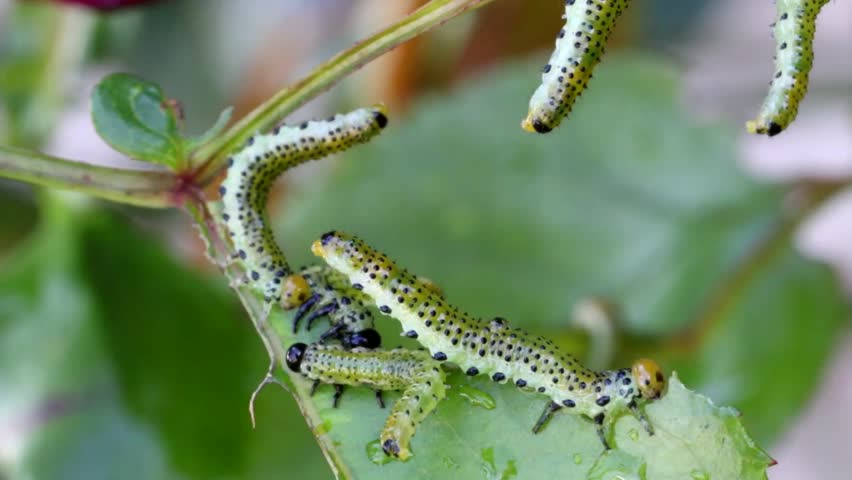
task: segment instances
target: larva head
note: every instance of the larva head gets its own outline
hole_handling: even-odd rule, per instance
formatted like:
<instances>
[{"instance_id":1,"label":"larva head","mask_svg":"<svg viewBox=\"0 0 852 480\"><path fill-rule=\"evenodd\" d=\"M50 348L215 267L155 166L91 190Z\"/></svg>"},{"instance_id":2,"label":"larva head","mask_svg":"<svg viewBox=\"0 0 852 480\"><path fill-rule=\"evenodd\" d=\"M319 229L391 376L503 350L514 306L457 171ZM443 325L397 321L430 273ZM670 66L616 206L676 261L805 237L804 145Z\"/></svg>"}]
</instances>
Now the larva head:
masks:
<instances>
[{"instance_id":1,"label":"larva head","mask_svg":"<svg viewBox=\"0 0 852 480\"><path fill-rule=\"evenodd\" d=\"M286 362L288 367L294 372L300 372L300 368L307 346L305 343L297 343L290 346L286 353Z\"/></svg>"},{"instance_id":2,"label":"larva head","mask_svg":"<svg viewBox=\"0 0 852 480\"><path fill-rule=\"evenodd\" d=\"M633 365L631 370L635 381L642 396L647 399L658 399L662 394L666 386L666 379L664 373L657 363L649 359L638 359Z\"/></svg>"},{"instance_id":3,"label":"larva head","mask_svg":"<svg viewBox=\"0 0 852 480\"><path fill-rule=\"evenodd\" d=\"M541 118L534 118L531 111L526 118L522 121L521 125L522 129L528 132L535 133L539 133L543 134L552 131L553 127Z\"/></svg>"},{"instance_id":4,"label":"larva head","mask_svg":"<svg viewBox=\"0 0 852 480\"><path fill-rule=\"evenodd\" d=\"M322 235L319 240L314 241L311 248L312 253L326 261L331 266L336 269L340 270L332 262L341 255L352 237L342 232L336 231L331 231Z\"/></svg>"},{"instance_id":5,"label":"larva head","mask_svg":"<svg viewBox=\"0 0 852 480\"><path fill-rule=\"evenodd\" d=\"M342 345L348 349L359 347L370 349L378 348L381 344L381 338L379 333L373 329L367 329L360 331L346 334L342 339Z\"/></svg>"},{"instance_id":6,"label":"larva head","mask_svg":"<svg viewBox=\"0 0 852 480\"><path fill-rule=\"evenodd\" d=\"M307 281L303 275L295 274L286 277L281 288L281 305L283 309L287 310L301 306L310 296L311 289Z\"/></svg>"},{"instance_id":7,"label":"larva head","mask_svg":"<svg viewBox=\"0 0 852 480\"><path fill-rule=\"evenodd\" d=\"M380 129L384 129L388 123L388 109L384 104L380 103L373 106L372 111L377 124Z\"/></svg>"}]
</instances>

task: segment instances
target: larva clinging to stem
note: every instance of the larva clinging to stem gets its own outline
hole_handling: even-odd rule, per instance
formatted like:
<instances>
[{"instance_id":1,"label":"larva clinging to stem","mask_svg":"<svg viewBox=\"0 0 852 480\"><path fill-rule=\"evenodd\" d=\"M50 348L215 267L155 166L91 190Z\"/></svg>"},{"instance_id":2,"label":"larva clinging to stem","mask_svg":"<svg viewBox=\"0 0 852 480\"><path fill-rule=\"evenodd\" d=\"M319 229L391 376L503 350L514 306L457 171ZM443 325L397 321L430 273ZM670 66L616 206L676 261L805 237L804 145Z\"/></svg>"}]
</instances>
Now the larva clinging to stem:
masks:
<instances>
[{"instance_id":1,"label":"larva clinging to stem","mask_svg":"<svg viewBox=\"0 0 852 480\"><path fill-rule=\"evenodd\" d=\"M263 295L268 310L276 302L286 309L300 307L298 318L314 306L317 310L312 315L331 314L333 322L351 317L344 303L358 298L351 298L338 290L322 288L315 292L317 286L324 286L323 281L334 277L336 273L318 268L295 275L275 240L266 211L267 198L274 180L286 170L307 161L320 158L368 141L379 133L387 124L386 109L381 105L334 116L324 121L307 121L298 126L281 126L266 134L256 135L248 140L248 145L229 159L227 175L220 187L223 209L222 217L232 240L236 258L245 268L248 282ZM354 303L348 310L357 310L356 317L366 309ZM367 327L372 326L370 319L362 323ZM337 295L323 295L328 290Z\"/></svg>"},{"instance_id":2,"label":"larva clinging to stem","mask_svg":"<svg viewBox=\"0 0 852 480\"><path fill-rule=\"evenodd\" d=\"M318 383L334 384L335 388L335 405L341 394L343 385L366 386L377 391L377 397L381 401L380 391L391 390L400 390L403 394L394 404L380 435L380 442L386 454L405 460L412 455L409 446L417 427L436 407L445 396L445 375L439 363L431 358L427 352L403 349L385 350L367 350L358 348L347 350L339 346L297 343L288 348L286 359L289 368Z\"/></svg>"},{"instance_id":3,"label":"larva clinging to stem","mask_svg":"<svg viewBox=\"0 0 852 480\"><path fill-rule=\"evenodd\" d=\"M574 103L586 87L595 67L603 56L607 40L614 27L616 20L627 7L630 0L565 0L565 15L566 23L557 36L556 47L543 71L541 84L535 91L530 99L528 114L521 124L523 129L531 132L546 133L557 127L564 117L570 113Z\"/></svg>"},{"instance_id":4,"label":"larva clinging to stem","mask_svg":"<svg viewBox=\"0 0 852 480\"><path fill-rule=\"evenodd\" d=\"M772 28L776 42L775 61L775 72L771 81L768 94L756 119L746 123L748 132L774 136L783 131L796 117L799 105L806 94L809 80L809 74L813 64L813 45L816 18L820 10L829 0L776 0L777 16Z\"/></svg>"},{"instance_id":5,"label":"larva clinging to stem","mask_svg":"<svg viewBox=\"0 0 852 480\"><path fill-rule=\"evenodd\" d=\"M638 417L650 434L654 430L639 409L639 402L658 399L665 387L665 376L655 362L645 359L637 361L631 368L598 372L585 367L574 357L561 351L551 340L530 334L519 328L512 328L505 319L484 320L473 317L448 304L442 296L419 285L415 277L359 239L339 232L329 232L313 243L312 250L333 268L348 276L354 288L362 291L371 298L380 311L399 320L405 335L414 338L429 350L435 360L454 363L469 375L487 374L497 383L513 382L519 388L535 391L551 398L533 431L538 432L554 412L561 409L588 417L595 421L601 442L608 448L608 427L623 413L630 412Z\"/></svg>"}]
</instances>

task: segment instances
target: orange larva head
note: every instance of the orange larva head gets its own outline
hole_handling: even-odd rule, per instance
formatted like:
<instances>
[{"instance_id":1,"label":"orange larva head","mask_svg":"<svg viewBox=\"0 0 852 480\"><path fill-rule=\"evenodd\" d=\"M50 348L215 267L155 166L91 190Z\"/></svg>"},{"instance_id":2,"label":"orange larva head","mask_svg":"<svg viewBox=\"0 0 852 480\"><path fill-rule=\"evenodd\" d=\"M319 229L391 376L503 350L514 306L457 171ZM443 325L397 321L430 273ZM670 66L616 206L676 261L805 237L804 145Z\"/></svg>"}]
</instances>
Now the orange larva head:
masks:
<instances>
[{"instance_id":1,"label":"orange larva head","mask_svg":"<svg viewBox=\"0 0 852 480\"><path fill-rule=\"evenodd\" d=\"M283 309L288 310L302 305L308 298L311 294L311 289L307 281L302 275L294 274L285 278L282 286L281 305Z\"/></svg>"},{"instance_id":2,"label":"orange larva head","mask_svg":"<svg viewBox=\"0 0 852 480\"><path fill-rule=\"evenodd\" d=\"M649 359L639 359L632 365L632 374L643 397L647 399L656 399L660 397L665 389L666 383L666 379L664 373L657 363Z\"/></svg>"}]
</instances>

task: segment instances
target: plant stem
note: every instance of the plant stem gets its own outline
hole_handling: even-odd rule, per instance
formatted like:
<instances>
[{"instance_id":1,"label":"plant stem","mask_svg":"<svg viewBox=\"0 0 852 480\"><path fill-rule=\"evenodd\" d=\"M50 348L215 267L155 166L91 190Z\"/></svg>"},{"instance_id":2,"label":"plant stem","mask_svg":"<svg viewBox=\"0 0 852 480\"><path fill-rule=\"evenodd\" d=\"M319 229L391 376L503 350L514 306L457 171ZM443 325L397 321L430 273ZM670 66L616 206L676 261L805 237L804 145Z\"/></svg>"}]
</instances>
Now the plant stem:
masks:
<instances>
[{"instance_id":1,"label":"plant stem","mask_svg":"<svg viewBox=\"0 0 852 480\"><path fill-rule=\"evenodd\" d=\"M178 200L181 183L180 179L170 172L131 170L92 165L85 163L51 156L37 152L10 147L0 146L0 177L3 177L49 187L75 191L121 203L154 208L174 207Z\"/></svg>"},{"instance_id":2,"label":"plant stem","mask_svg":"<svg viewBox=\"0 0 852 480\"><path fill-rule=\"evenodd\" d=\"M213 263L220 266L249 316L271 360L271 369L268 373L278 381L270 382L265 377L259 389L267 383L278 383L292 394L302 414L312 431L316 432L322 420L316 407L310 398L309 390L303 386L304 380L295 381L298 376L282 366L285 355L284 346L295 340L286 338L277 332L270 320L274 319L288 325L291 315L283 316L275 312L267 318L263 303L251 289L239 281L245 273L235 264L229 263L230 253L222 230L215 220L200 190L196 192L185 205L186 210L192 217L205 244L208 256ZM337 478L352 478L352 473L327 435L316 435L318 444Z\"/></svg>"},{"instance_id":3,"label":"plant stem","mask_svg":"<svg viewBox=\"0 0 852 480\"><path fill-rule=\"evenodd\" d=\"M850 181L842 182L818 182L804 183L792 192L797 203L794 211L777 222L770 231L751 246L738 264L719 280L715 289L711 291L705 299L703 305L685 329L662 341L661 349L672 351L691 351L698 347L709 334L726 318L727 314L759 274L770 265L775 257L783 252L802 223L837 193L852 185Z\"/></svg>"},{"instance_id":4,"label":"plant stem","mask_svg":"<svg viewBox=\"0 0 852 480\"><path fill-rule=\"evenodd\" d=\"M402 20L367 38L329 60L299 82L281 91L240 120L217 139L202 147L196 154L198 158L209 159L197 174L198 185L206 186L215 178L226 162L227 155L245 142L254 134L271 129L279 121L305 103L331 87L355 70L404 42L468 11L475 10L492 2L494 0L432 0Z\"/></svg>"}]
</instances>

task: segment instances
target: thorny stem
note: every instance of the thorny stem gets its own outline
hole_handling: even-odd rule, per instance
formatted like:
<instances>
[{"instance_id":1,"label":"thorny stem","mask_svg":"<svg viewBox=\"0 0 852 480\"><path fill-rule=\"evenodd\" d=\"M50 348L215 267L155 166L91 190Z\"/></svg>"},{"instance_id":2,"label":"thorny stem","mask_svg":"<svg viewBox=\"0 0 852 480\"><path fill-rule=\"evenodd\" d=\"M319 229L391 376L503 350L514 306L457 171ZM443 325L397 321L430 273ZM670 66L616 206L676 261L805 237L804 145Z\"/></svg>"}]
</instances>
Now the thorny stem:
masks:
<instances>
[{"instance_id":1,"label":"thorny stem","mask_svg":"<svg viewBox=\"0 0 852 480\"><path fill-rule=\"evenodd\" d=\"M231 251L228 247L224 233L215 220L201 192L199 191L184 206L194 220L200 235L205 244L207 254L211 262L219 266L228 279L239 299L249 316L269 356L270 362L264 377L250 397L249 413L253 426L255 422L254 404L259 394L266 385L273 383L279 385L292 394L303 416L311 429L316 431L316 426L322 423L317 409L309 400L306 390L296 383L292 374L286 368L280 368L285 355L283 340L269 321L270 315L262 301L241 281L243 273L231 260ZM317 442L337 478L352 478L352 473L327 435L316 435Z\"/></svg>"}]
</instances>

